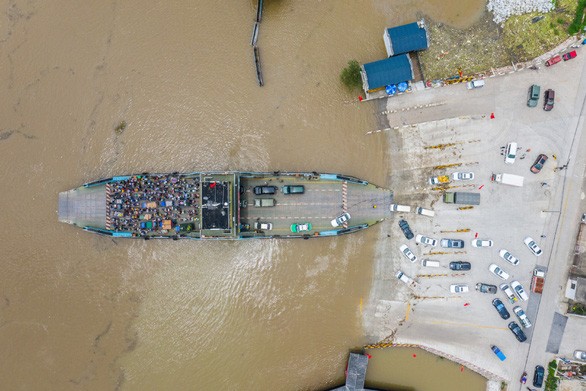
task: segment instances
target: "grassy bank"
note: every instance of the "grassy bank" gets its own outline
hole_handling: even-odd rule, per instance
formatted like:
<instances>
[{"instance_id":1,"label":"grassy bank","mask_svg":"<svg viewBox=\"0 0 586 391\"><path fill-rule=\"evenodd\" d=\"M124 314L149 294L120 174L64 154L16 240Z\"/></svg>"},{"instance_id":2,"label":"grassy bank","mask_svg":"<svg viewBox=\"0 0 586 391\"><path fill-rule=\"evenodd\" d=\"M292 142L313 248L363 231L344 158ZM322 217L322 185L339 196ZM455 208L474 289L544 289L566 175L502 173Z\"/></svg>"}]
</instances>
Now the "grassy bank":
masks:
<instances>
[{"instance_id":1,"label":"grassy bank","mask_svg":"<svg viewBox=\"0 0 586 391\"><path fill-rule=\"evenodd\" d=\"M569 37L568 30L576 17L576 0L557 0L555 9L546 14L534 13L511 17L507 20L502 28L493 22L491 13L485 12L479 21L470 28L465 30L456 29L441 23L426 18L429 27L430 45L429 49L420 53L420 57L425 78L429 80L447 78L458 74L458 68L466 75L485 72L493 68L497 68L533 59L555 47Z\"/></svg>"}]
</instances>

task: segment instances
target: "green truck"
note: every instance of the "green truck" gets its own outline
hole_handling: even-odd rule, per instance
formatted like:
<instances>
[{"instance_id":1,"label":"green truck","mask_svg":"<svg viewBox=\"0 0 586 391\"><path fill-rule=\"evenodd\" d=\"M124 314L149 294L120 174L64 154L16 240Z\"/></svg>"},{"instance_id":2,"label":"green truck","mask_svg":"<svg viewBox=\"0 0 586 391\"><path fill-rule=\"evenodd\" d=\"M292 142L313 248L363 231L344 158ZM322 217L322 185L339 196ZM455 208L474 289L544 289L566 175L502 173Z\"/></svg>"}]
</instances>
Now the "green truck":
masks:
<instances>
[{"instance_id":1,"label":"green truck","mask_svg":"<svg viewBox=\"0 0 586 391\"><path fill-rule=\"evenodd\" d=\"M476 205L480 205L480 193L462 192L445 192L443 198L444 203L455 204Z\"/></svg>"}]
</instances>

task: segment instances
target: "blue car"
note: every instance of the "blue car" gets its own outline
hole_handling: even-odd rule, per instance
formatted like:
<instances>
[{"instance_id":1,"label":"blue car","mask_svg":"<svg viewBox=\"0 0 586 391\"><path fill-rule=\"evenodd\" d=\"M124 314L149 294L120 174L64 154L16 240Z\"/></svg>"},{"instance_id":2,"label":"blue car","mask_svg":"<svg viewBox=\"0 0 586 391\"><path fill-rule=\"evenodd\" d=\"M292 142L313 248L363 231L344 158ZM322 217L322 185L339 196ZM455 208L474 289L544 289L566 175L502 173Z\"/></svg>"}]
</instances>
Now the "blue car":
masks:
<instances>
[{"instance_id":1,"label":"blue car","mask_svg":"<svg viewBox=\"0 0 586 391\"><path fill-rule=\"evenodd\" d=\"M491 346L492 351L496 354L498 358L502 361L506 360L506 357L498 347L493 345L494 346Z\"/></svg>"}]
</instances>

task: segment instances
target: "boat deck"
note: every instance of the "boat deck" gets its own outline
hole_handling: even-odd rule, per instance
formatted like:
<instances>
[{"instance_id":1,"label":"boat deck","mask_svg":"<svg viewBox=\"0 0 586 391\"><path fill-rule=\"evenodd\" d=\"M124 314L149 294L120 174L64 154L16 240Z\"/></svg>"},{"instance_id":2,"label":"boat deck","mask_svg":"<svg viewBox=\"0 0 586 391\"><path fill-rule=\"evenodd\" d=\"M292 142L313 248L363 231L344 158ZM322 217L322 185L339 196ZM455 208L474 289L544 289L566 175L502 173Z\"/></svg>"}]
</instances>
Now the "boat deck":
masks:
<instances>
[{"instance_id":1,"label":"boat deck","mask_svg":"<svg viewBox=\"0 0 586 391\"><path fill-rule=\"evenodd\" d=\"M250 235L273 236L295 235L291 230L291 224L311 223L313 230L299 234L314 235L318 232L354 227L364 225L371 225L390 216L389 206L392 202L392 192L370 184L365 185L347 181L336 180L289 176L268 176L255 178L241 178L241 185L244 191L241 195L241 200L240 217L241 225L250 225ZM336 227L331 226L331 221L346 211L352 216L346 227ZM273 195L255 195L253 191L255 186L278 186L278 191ZM284 185L303 185L305 189L305 194L283 194L282 189ZM254 207L255 198L274 198L277 204L273 207ZM254 232L254 225L257 221L263 223L273 223L273 229L265 232ZM247 232L241 232L242 236L246 236Z\"/></svg>"},{"instance_id":2,"label":"boat deck","mask_svg":"<svg viewBox=\"0 0 586 391\"><path fill-rule=\"evenodd\" d=\"M59 193L59 206L58 217L59 221L76 225L81 227L88 226L92 226L98 228L105 228L106 222L106 194L103 186L85 188L83 187Z\"/></svg>"}]
</instances>

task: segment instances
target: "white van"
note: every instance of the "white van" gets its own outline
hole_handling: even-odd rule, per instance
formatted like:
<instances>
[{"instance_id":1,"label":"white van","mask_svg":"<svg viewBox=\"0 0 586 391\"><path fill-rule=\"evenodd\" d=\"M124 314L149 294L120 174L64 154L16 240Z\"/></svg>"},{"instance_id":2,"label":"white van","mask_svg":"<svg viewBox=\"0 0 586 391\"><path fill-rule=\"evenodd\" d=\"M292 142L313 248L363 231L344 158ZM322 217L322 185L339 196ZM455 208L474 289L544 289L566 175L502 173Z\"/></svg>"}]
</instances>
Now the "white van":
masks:
<instances>
[{"instance_id":1,"label":"white van","mask_svg":"<svg viewBox=\"0 0 586 391\"><path fill-rule=\"evenodd\" d=\"M435 216L435 212L433 210L425 209L421 207L416 208L416 212L417 214L424 215L429 217L433 217Z\"/></svg>"},{"instance_id":2,"label":"white van","mask_svg":"<svg viewBox=\"0 0 586 391\"><path fill-rule=\"evenodd\" d=\"M422 259L422 266L425 267L431 267L438 268L440 267L440 263L439 261L431 260L424 259L423 261Z\"/></svg>"},{"instance_id":3,"label":"white van","mask_svg":"<svg viewBox=\"0 0 586 391\"><path fill-rule=\"evenodd\" d=\"M391 204L390 207L390 211L395 212L409 212L411 211L411 207L410 206L395 204Z\"/></svg>"},{"instance_id":4,"label":"white van","mask_svg":"<svg viewBox=\"0 0 586 391\"><path fill-rule=\"evenodd\" d=\"M505 152L505 163L508 164L513 164L515 161L517 153L517 149L518 147L516 142L510 142L507 146Z\"/></svg>"}]
</instances>

